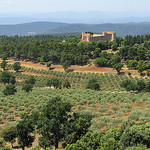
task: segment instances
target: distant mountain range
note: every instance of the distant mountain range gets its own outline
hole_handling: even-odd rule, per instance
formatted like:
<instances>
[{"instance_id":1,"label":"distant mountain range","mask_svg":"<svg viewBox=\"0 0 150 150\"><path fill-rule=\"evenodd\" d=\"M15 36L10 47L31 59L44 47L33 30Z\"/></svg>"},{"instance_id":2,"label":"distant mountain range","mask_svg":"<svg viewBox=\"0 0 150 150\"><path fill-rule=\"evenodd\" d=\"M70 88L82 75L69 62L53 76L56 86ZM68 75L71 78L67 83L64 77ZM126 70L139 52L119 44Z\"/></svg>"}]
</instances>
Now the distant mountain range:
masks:
<instances>
[{"instance_id":1,"label":"distant mountain range","mask_svg":"<svg viewBox=\"0 0 150 150\"><path fill-rule=\"evenodd\" d=\"M144 22L150 22L150 12L110 12L92 11L85 12L67 11L60 11L56 12L38 13L21 13L1 14L0 12L0 24L19 24L33 22L45 21L48 22L55 22L74 23L95 24L110 23L122 23L137 22L135 23Z\"/></svg>"},{"instance_id":2,"label":"distant mountain range","mask_svg":"<svg viewBox=\"0 0 150 150\"><path fill-rule=\"evenodd\" d=\"M12 36L17 35L21 36L26 35L48 34L64 33L68 33L79 32L79 33L88 31L92 32L101 33L104 31L115 31L117 34L117 36L133 35L144 34L149 34L150 32L150 23L122 23L110 24L112 23L98 24L79 24L54 22L31 22L33 23L28 23L12 25L0 25L0 35L7 35Z\"/></svg>"}]
</instances>

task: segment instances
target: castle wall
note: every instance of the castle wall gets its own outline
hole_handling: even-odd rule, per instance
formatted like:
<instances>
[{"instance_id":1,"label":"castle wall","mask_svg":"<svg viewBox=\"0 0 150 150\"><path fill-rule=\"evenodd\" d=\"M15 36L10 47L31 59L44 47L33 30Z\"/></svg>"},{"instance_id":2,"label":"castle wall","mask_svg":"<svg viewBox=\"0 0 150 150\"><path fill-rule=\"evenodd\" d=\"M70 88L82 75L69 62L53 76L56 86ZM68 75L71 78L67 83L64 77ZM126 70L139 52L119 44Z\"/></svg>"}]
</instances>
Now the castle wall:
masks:
<instances>
[{"instance_id":1,"label":"castle wall","mask_svg":"<svg viewBox=\"0 0 150 150\"><path fill-rule=\"evenodd\" d=\"M99 36L97 37L91 37L90 36L89 41L101 41L99 40L104 41L105 41L105 36Z\"/></svg>"},{"instance_id":2,"label":"castle wall","mask_svg":"<svg viewBox=\"0 0 150 150\"><path fill-rule=\"evenodd\" d=\"M116 39L116 32L104 32L101 34L97 34L83 33L82 31L82 41L90 42L91 41L101 41L99 40L104 41L112 41Z\"/></svg>"}]
</instances>

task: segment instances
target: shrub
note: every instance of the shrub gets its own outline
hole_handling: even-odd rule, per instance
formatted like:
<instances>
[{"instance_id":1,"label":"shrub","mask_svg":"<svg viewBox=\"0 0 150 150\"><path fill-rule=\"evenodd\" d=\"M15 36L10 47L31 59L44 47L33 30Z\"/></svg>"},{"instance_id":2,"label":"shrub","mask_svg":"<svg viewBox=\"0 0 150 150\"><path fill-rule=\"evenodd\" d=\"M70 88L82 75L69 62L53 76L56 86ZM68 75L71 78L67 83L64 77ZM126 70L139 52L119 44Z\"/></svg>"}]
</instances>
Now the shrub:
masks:
<instances>
[{"instance_id":1,"label":"shrub","mask_svg":"<svg viewBox=\"0 0 150 150\"><path fill-rule=\"evenodd\" d=\"M23 90L28 93L28 92L32 91L33 87L33 85L31 84L26 83L26 85L25 83L22 87L22 91Z\"/></svg>"},{"instance_id":2,"label":"shrub","mask_svg":"<svg viewBox=\"0 0 150 150\"><path fill-rule=\"evenodd\" d=\"M108 115L110 115L114 113L114 111L113 110L109 110L105 113Z\"/></svg>"},{"instance_id":3,"label":"shrub","mask_svg":"<svg viewBox=\"0 0 150 150\"><path fill-rule=\"evenodd\" d=\"M72 87L71 86L68 80L66 79L63 83L63 87L68 89L68 88Z\"/></svg>"},{"instance_id":4,"label":"shrub","mask_svg":"<svg viewBox=\"0 0 150 150\"><path fill-rule=\"evenodd\" d=\"M13 65L13 69L17 72L21 69L20 62L15 62Z\"/></svg>"},{"instance_id":5,"label":"shrub","mask_svg":"<svg viewBox=\"0 0 150 150\"><path fill-rule=\"evenodd\" d=\"M98 108L98 112L106 112L106 108Z\"/></svg>"},{"instance_id":6,"label":"shrub","mask_svg":"<svg viewBox=\"0 0 150 150\"><path fill-rule=\"evenodd\" d=\"M100 86L96 79L94 78L90 78L92 79L89 79L86 85L86 88L89 89L96 90L100 90Z\"/></svg>"},{"instance_id":7,"label":"shrub","mask_svg":"<svg viewBox=\"0 0 150 150\"><path fill-rule=\"evenodd\" d=\"M119 111L119 107L117 106L113 106L110 108L116 112L118 109Z\"/></svg>"},{"instance_id":8,"label":"shrub","mask_svg":"<svg viewBox=\"0 0 150 150\"><path fill-rule=\"evenodd\" d=\"M35 84L36 80L34 76L30 76L26 81L25 79L25 83L28 84L33 84L31 85Z\"/></svg>"},{"instance_id":9,"label":"shrub","mask_svg":"<svg viewBox=\"0 0 150 150\"><path fill-rule=\"evenodd\" d=\"M14 85L12 84L8 84L3 91L4 95L8 96L6 95L13 95L16 91L17 93L17 91Z\"/></svg>"}]
</instances>

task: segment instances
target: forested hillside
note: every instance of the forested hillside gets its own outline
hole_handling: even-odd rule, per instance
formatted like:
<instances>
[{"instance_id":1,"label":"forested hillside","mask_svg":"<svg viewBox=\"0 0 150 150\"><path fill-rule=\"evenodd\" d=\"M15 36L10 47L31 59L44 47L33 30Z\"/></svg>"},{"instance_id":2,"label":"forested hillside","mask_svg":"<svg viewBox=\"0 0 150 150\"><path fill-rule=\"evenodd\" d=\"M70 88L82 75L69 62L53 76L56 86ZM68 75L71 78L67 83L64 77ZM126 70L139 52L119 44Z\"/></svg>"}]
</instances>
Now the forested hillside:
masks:
<instances>
[{"instance_id":1,"label":"forested hillside","mask_svg":"<svg viewBox=\"0 0 150 150\"><path fill-rule=\"evenodd\" d=\"M114 24L107 23L105 24L71 24L55 22L32 22L34 23L30 23L11 25L0 25L0 34L3 35L7 35L12 36L19 35L23 36L24 35L29 35L46 34L65 33L72 32L70 33L76 32L80 32L78 33L89 31L99 33L101 33L105 31L115 31L117 34L117 36L122 36L122 37L126 35L138 35L150 33L150 23L136 23Z\"/></svg>"}]
</instances>

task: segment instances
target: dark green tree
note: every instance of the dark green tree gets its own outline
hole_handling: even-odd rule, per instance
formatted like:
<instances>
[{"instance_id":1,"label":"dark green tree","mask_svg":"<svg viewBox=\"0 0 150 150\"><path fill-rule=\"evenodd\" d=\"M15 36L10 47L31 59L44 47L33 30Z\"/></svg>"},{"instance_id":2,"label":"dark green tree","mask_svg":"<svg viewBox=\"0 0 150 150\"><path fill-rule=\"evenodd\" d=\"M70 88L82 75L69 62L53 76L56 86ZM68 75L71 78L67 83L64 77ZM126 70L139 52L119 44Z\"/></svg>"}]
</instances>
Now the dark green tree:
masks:
<instances>
[{"instance_id":1,"label":"dark green tree","mask_svg":"<svg viewBox=\"0 0 150 150\"><path fill-rule=\"evenodd\" d=\"M137 60L129 60L127 63L127 67L130 69L136 69L138 64Z\"/></svg>"},{"instance_id":2,"label":"dark green tree","mask_svg":"<svg viewBox=\"0 0 150 150\"><path fill-rule=\"evenodd\" d=\"M25 116L25 118L18 123L16 127L16 131L17 129L16 133L18 140L18 144L21 146L22 150L26 149L24 148L27 147L31 147L35 137L33 134L31 136L31 132L32 134L34 130L34 125L32 119L31 120L29 116Z\"/></svg>"},{"instance_id":3,"label":"dark green tree","mask_svg":"<svg viewBox=\"0 0 150 150\"><path fill-rule=\"evenodd\" d=\"M36 80L34 76L33 75L31 76L27 79L25 81L26 84L33 84L31 85L35 84Z\"/></svg>"},{"instance_id":4,"label":"dark green tree","mask_svg":"<svg viewBox=\"0 0 150 150\"><path fill-rule=\"evenodd\" d=\"M140 79L138 79L136 85L137 83L137 89L139 93L141 91L144 90L146 85L144 80Z\"/></svg>"},{"instance_id":5,"label":"dark green tree","mask_svg":"<svg viewBox=\"0 0 150 150\"><path fill-rule=\"evenodd\" d=\"M39 145L44 148L49 147L54 145L56 150L58 147L59 142L63 140L65 137L65 132L67 131L68 117L68 112L72 111L71 110L71 106L70 104L66 102L63 102L59 99L61 98L56 97L49 101L43 108L41 113L39 117L38 126L38 131L41 136L39 139Z\"/></svg>"},{"instance_id":6,"label":"dark green tree","mask_svg":"<svg viewBox=\"0 0 150 150\"><path fill-rule=\"evenodd\" d=\"M147 146L149 149L150 147L150 125L148 123L144 124L146 123L139 125L138 124L128 125L124 130L121 136L120 140L120 144L123 148L124 149L130 146L130 147L135 146L137 146L139 144L143 144Z\"/></svg>"},{"instance_id":7,"label":"dark green tree","mask_svg":"<svg viewBox=\"0 0 150 150\"><path fill-rule=\"evenodd\" d=\"M123 80L120 84L120 86L124 88L128 91L133 91L137 90L137 85L134 81L127 79L125 80Z\"/></svg>"},{"instance_id":8,"label":"dark green tree","mask_svg":"<svg viewBox=\"0 0 150 150\"><path fill-rule=\"evenodd\" d=\"M95 58L99 57L100 52L101 54L101 49L100 48L96 48L93 53L93 58Z\"/></svg>"},{"instance_id":9,"label":"dark green tree","mask_svg":"<svg viewBox=\"0 0 150 150\"><path fill-rule=\"evenodd\" d=\"M52 61L48 61L50 62L47 62L47 67L49 67L49 70L53 62Z\"/></svg>"},{"instance_id":10,"label":"dark green tree","mask_svg":"<svg viewBox=\"0 0 150 150\"><path fill-rule=\"evenodd\" d=\"M52 87L50 86L54 86L57 90L57 88L61 88L62 84L61 80L60 79L56 77L57 78L53 77L52 78L48 80L46 85Z\"/></svg>"},{"instance_id":11,"label":"dark green tree","mask_svg":"<svg viewBox=\"0 0 150 150\"><path fill-rule=\"evenodd\" d=\"M17 93L17 90L13 84L10 84L6 85L6 86L3 91L4 95L8 96L9 95L13 95L16 91Z\"/></svg>"},{"instance_id":12,"label":"dark green tree","mask_svg":"<svg viewBox=\"0 0 150 150\"><path fill-rule=\"evenodd\" d=\"M14 84L16 83L15 77L11 75L10 80L9 78L9 83Z\"/></svg>"},{"instance_id":13,"label":"dark green tree","mask_svg":"<svg viewBox=\"0 0 150 150\"><path fill-rule=\"evenodd\" d=\"M109 129L109 130L102 132L88 132L79 140L77 140L77 142L72 144L68 144L66 148L64 149L67 150L119 150L119 145L120 131L117 129Z\"/></svg>"},{"instance_id":14,"label":"dark green tree","mask_svg":"<svg viewBox=\"0 0 150 150\"><path fill-rule=\"evenodd\" d=\"M116 43L112 45L111 48L113 51L117 51L118 47Z\"/></svg>"},{"instance_id":15,"label":"dark green tree","mask_svg":"<svg viewBox=\"0 0 150 150\"><path fill-rule=\"evenodd\" d=\"M69 131L68 134L70 134L66 137L65 141L67 142L63 145L67 146L65 145L69 144L76 143L76 141L81 139L81 137L82 137L88 132L88 128L91 126L91 122L92 116L81 115L77 113L75 113L74 116L74 118L70 119L69 124L69 129L68 127Z\"/></svg>"},{"instance_id":16,"label":"dark green tree","mask_svg":"<svg viewBox=\"0 0 150 150\"><path fill-rule=\"evenodd\" d=\"M117 54L116 54L112 56L110 62L111 60L111 65L115 65L116 64L121 63L121 57Z\"/></svg>"},{"instance_id":17,"label":"dark green tree","mask_svg":"<svg viewBox=\"0 0 150 150\"><path fill-rule=\"evenodd\" d=\"M120 74L120 70L121 71L124 64L122 63L118 63L114 65L113 64L113 69L115 69L116 70L118 74Z\"/></svg>"},{"instance_id":18,"label":"dark green tree","mask_svg":"<svg viewBox=\"0 0 150 150\"><path fill-rule=\"evenodd\" d=\"M100 90L100 86L98 82L95 78L91 78L87 81L86 88L89 89L96 90Z\"/></svg>"},{"instance_id":19,"label":"dark green tree","mask_svg":"<svg viewBox=\"0 0 150 150\"><path fill-rule=\"evenodd\" d=\"M95 59L94 64L98 67L107 67L108 65L108 60L105 58L96 58L96 61Z\"/></svg>"},{"instance_id":20,"label":"dark green tree","mask_svg":"<svg viewBox=\"0 0 150 150\"><path fill-rule=\"evenodd\" d=\"M11 143L13 149L13 144L15 143L16 139L16 126L11 126L13 125L5 127L4 127L2 131L1 132L1 137L7 142Z\"/></svg>"},{"instance_id":21,"label":"dark green tree","mask_svg":"<svg viewBox=\"0 0 150 150\"><path fill-rule=\"evenodd\" d=\"M4 71L7 65L7 63L4 59L1 63L1 67Z\"/></svg>"},{"instance_id":22,"label":"dark green tree","mask_svg":"<svg viewBox=\"0 0 150 150\"><path fill-rule=\"evenodd\" d=\"M3 82L5 84L10 82L10 78L13 76L9 73L11 72L3 71L0 75L0 82Z\"/></svg>"},{"instance_id":23,"label":"dark green tree","mask_svg":"<svg viewBox=\"0 0 150 150\"><path fill-rule=\"evenodd\" d=\"M32 91L33 87L33 85L31 84L26 83L22 86L22 90L23 90L28 93L28 92Z\"/></svg>"},{"instance_id":24,"label":"dark green tree","mask_svg":"<svg viewBox=\"0 0 150 150\"><path fill-rule=\"evenodd\" d=\"M67 71L67 70L71 65L71 61L67 60L65 60L62 64L63 67L65 72Z\"/></svg>"},{"instance_id":25,"label":"dark green tree","mask_svg":"<svg viewBox=\"0 0 150 150\"><path fill-rule=\"evenodd\" d=\"M140 74L141 76L142 74L142 73L145 69L144 65L144 61L143 60L139 60L141 61L138 61L137 69Z\"/></svg>"},{"instance_id":26,"label":"dark green tree","mask_svg":"<svg viewBox=\"0 0 150 150\"><path fill-rule=\"evenodd\" d=\"M63 87L68 89L68 88L72 87L71 86L68 80L66 79L63 83Z\"/></svg>"},{"instance_id":27,"label":"dark green tree","mask_svg":"<svg viewBox=\"0 0 150 150\"><path fill-rule=\"evenodd\" d=\"M16 62L13 64L13 68L17 73L21 68L20 62Z\"/></svg>"},{"instance_id":28,"label":"dark green tree","mask_svg":"<svg viewBox=\"0 0 150 150\"><path fill-rule=\"evenodd\" d=\"M149 80L146 82L146 86L145 87L146 91L150 92L150 80Z\"/></svg>"}]
</instances>

